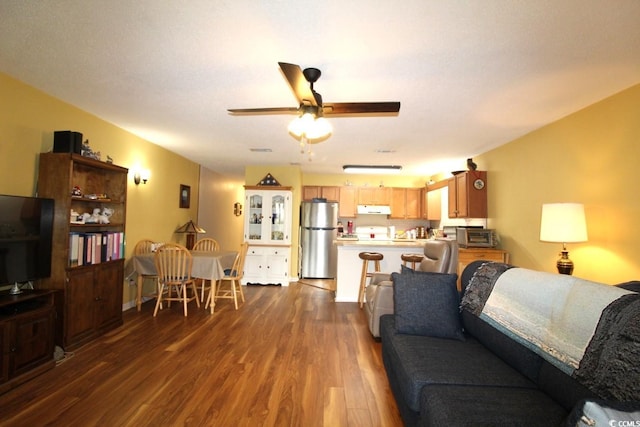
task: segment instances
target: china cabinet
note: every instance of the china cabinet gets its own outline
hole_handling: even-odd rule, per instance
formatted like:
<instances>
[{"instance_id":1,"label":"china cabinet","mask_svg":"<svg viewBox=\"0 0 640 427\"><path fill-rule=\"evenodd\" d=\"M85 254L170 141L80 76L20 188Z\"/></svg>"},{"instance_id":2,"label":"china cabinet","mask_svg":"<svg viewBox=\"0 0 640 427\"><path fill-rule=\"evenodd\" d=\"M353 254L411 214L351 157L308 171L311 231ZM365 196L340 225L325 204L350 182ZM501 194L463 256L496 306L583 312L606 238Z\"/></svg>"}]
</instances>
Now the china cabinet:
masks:
<instances>
[{"instance_id":1,"label":"china cabinet","mask_svg":"<svg viewBox=\"0 0 640 427\"><path fill-rule=\"evenodd\" d=\"M251 187L245 186L245 207L244 240L250 244L245 263L243 283L260 283L264 284L277 283L288 285L289 262L291 249L292 211L292 192L290 187L274 186L255 186Z\"/></svg>"}]
</instances>

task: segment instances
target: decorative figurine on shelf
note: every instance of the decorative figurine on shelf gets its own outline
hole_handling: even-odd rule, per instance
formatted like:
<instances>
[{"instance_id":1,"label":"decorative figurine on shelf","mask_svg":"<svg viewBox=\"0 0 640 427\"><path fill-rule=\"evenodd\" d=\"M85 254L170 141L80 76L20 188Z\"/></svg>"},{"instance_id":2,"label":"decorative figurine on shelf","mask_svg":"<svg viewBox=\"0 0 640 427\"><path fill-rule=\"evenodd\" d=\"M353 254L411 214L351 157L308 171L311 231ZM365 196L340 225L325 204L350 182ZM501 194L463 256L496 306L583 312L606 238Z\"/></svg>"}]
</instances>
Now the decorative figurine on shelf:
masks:
<instances>
[{"instance_id":1,"label":"decorative figurine on shelf","mask_svg":"<svg viewBox=\"0 0 640 427\"><path fill-rule=\"evenodd\" d=\"M113 164L113 158L108 155L106 157L106 163Z\"/></svg>"},{"instance_id":2,"label":"decorative figurine on shelf","mask_svg":"<svg viewBox=\"0 0 640 427\"><path fill-rule=\"evenodd\" d=\"M98 224L100 221L100 208L94 208L92 214L84 213L83 215L85 224Z\"/></svg>"},{"instance_id":3,"label":"decorative figurine on shelf","mask_svg":"<svg viewBox=\"0 0 640 427\"><path fill-rule=\"evenodd\" d=\"M74 186L71 193L72 197L82 197L82 192L80 187L78 186Z\"/></svg>"},{"instance_id":4,"label":"decorative figurine on shelf","mask_svg":"<svg viewBox=\"0 0 640 427\"><path fill-rule=\"evenodd\" d=\"M83 142L82 146L81 153L82 156L91 158L96 160L100 160L101 154L100 152L95 152L90 148L89 144L89 140L88 139Z\"/></svg>"},{"instance_id":5,"label":"decorative figurine on shelf","mask_svg":"<svg viewBox=\"0 0 640 427\"><path fill-rule=\"evenodd\" d=\"M99 223L102 224L109 224L110 222L110 218L113 214L113 209L105 207L106 208L103 208L102 212L99 216Z\"/></svg>"},{"instance_id":6,"label":"decorative figurine on shelf","mask_svg":"<svg viewBox=\"0 0 640 427\"><path fill-rule=\"evenodd\" d=\"M83 224L84 222L83 216L77 212L75 210L71 209L70 214L70 223L73 224Z\"/></svg>"}]
</instances>

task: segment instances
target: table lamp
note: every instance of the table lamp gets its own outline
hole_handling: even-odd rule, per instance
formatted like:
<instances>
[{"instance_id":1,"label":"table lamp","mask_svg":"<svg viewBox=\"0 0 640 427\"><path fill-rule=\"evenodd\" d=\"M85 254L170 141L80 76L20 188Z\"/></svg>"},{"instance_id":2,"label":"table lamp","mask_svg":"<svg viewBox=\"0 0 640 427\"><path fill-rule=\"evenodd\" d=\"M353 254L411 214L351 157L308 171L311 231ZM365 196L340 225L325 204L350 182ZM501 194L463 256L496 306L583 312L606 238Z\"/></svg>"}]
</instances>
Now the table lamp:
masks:
<instances>
[{"instance_id":1,"label":"table lamp","mask_svg":"<svg viewBox=\"0 0 640 427\"><path fill-rule=\"evenodd\" d=\"M587 233L585 216L583 204L573 203L554 203L552 204L542 204L542 210L540 232L540 240L546 242L558 242L563 244L561 255L556 264L559 273L564 274L571 275L574 268L574 264L568 257L568 252L566 247L566 243L584 242L587 241Z\"/></svg>"},{"instance_id":2,"label":"table lamp","mask_svg":"<svg viewBox=\"0 0 640 427\"><path fill-rule=\"evenodd\" d=\"M175 233L186 233L186 248L189 250L193 249L195 242L195 237L196 233L206 233L206 231L198 226L191 220L189 221L175 230Z\"/></svg>"}]
</instances>

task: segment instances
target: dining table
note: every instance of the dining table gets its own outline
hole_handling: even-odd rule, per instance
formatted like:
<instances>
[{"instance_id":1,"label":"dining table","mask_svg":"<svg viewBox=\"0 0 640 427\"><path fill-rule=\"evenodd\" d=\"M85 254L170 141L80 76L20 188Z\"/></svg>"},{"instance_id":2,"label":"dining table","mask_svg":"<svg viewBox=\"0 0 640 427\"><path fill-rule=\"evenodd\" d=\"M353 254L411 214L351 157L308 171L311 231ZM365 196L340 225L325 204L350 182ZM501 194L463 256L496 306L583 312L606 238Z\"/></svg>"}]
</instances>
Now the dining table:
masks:
<instances>
[{"instance_id":1,"label":"dining table","mask_svg":"<svg viewBox=\"0 0 640 427\"><path fill-rule=\"evenodd\" d=\"M209 280L214 282L224 277L224 269L231 269L239 251L190 251L193 261L191 275L194 278ZM146 253L133 256L133 267L138 276L137 281L137 293L136 300L137 310L140 311L142 302L142 292L144 276L153 276L157 275L157 271L155 263L155 253Z\"/></svg>"}]
</instances>

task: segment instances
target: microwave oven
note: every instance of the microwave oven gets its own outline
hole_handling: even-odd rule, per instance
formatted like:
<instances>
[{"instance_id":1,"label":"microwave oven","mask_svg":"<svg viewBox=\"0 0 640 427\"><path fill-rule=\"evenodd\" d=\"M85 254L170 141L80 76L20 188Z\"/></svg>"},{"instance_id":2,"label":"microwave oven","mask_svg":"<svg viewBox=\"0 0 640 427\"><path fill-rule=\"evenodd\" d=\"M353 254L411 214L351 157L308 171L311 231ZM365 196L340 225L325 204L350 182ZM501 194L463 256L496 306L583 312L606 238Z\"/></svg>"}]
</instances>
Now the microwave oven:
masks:
<instances>
[{"instance_id":1,"label":"microwave oven","mask_svg":"<svg viewBox=\"0 0 640 427\"><path fill-rule=\"evenodd\" d=\"M459 227L456 231L456 239L459 247L466 248L480 247L481 248L493 248L497 246L497 238L495 230L482 228L465 228Z\"/></svg>"}]
</instances>

